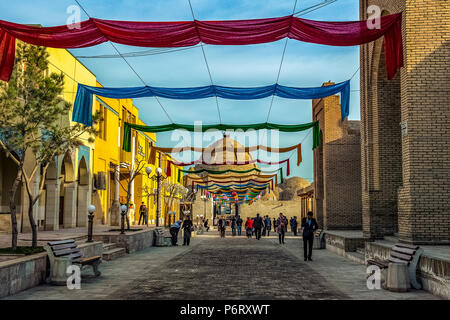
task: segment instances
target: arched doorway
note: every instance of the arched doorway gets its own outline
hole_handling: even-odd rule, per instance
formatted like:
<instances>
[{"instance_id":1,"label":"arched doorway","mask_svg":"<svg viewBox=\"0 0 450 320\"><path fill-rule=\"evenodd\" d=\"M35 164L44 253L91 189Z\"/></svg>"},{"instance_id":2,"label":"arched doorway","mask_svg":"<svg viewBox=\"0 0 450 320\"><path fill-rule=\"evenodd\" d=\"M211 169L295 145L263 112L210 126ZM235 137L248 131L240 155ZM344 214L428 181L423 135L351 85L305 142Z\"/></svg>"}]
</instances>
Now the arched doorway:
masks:
<instances>
[{"instance_id":1,"label":"arched doorway","mask_svg":"<svg viewBox=\"0 0 450 320\"><path fill-rule=\"evenodd\" d=\"M60 228L72 228L76 226L76 208L77 204L76 200L77 196L77 181L75 181L74 168L73 164L72 155L69 151L64 156L61 164L60 179L61 183L59 193L59 224Z\"/></svg>"},{"instance_id":2,"label":"arched doorway","mask_svg":"<svg viewBox=\"0 0 450 320\"><path fill-rule=\"evenodd\" d=\"M83 227L87 226L88 219L88 207L90 202L89 193L89 185L90 177L87 162L84 156L82 156L79 162L78 167L78 185L77 204L76 227ZM100 210L97 210L97 212L101 212L101 208Z\"/></svg>"},{"instance_id":3,"label":"arched doorway","mask_svg":"<svg viewBox=\"0 0 450 320\"><path fill-rule=\"evenodd\" d=\"M386 70L384 43L382 38L374 43L369 79L368 96L365 119L366 133L364 156L365 162L363 175L365 190L363 190L363 225L365 235L370 238L381 238L387 235L392 235L398 231L398 192L402 184L402 147L401 124L401 91L400 72L396 75L394 79L388 80ZM381 15L388 15L389 11L384 11Z\"/></svg>"}]
</instances>

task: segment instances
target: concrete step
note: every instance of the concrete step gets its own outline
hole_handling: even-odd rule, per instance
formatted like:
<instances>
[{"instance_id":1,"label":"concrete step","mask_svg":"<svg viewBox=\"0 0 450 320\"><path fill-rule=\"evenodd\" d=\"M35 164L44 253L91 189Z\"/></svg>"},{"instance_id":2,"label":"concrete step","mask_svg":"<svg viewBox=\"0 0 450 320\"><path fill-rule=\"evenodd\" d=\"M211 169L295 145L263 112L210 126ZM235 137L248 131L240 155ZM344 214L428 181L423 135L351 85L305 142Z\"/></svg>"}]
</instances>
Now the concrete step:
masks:
<instances>
[{"instance_id":1,"label":"concrete step","mask_svg":"<svg viewBox=\"0 0 450 320\"><path fill-rule=\"evenodd\" d=\"M115 243L103 243L103 251L106 251L117 248L117 244Z\"/></svg>"},{"instance_id":2,"label":"concrete step","mask_svg":"<svg viewBox=\"0 0 450 320\"><path fill-rule=\"evenodd\" d=\"M346 252L345 254L346 258L347 258L352 261L361 264L365 264L364 254L362 254L358 252Z\"/></svg>"},{"instance_id":3,"label":"concrete step","mask_svg":"<svg viewBox=\"0 0 450 320\"><path fill-rule=\"evenodd\" d=\"M103 252L102 258L103 260L110 261L118 258L126 254L126 252L125 248L119 247L121 248L114 248Z\"/></svg>"},{"instance_id":4,"label":"concrete step","mask_svg":"<svg viewBox=\"0 0 450 320\"><path fill-rule=\"evenodd\" d=\"M385 235L384 240L387 241L394 243L398 243L399 242L398 237L394 236L386 236Z\"/></svg>"}]
</instances>

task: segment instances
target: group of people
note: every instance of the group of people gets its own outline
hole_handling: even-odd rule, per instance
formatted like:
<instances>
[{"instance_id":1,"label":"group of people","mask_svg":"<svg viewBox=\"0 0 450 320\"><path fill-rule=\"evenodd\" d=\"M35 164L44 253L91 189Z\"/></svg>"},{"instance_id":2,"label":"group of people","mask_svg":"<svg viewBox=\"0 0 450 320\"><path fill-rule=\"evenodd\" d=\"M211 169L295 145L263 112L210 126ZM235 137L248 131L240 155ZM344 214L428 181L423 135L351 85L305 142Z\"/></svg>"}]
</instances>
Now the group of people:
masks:
<instances>
[{"instance_id":1,"label":"group of people","mask_svg":"<svg viewBox=\"0 0 450 320\"><path fill-rule=\"evenodd\" d=\"M250 238L254 235L257 240L261 240L261 236L270 236L271 224L272 226L271 221L269 217L268 216L260 217L259 212L255 218L247 218L247 220L245 224L246 231L246 235L249 239Z\"/></svg>"},{"instance_id":2,"label":"group of people","mask_svg":"<svg viewBox=\"0 0 450 320\"><path fill-rule=\"evenodd\" d=\"M273 218L273 223L268 215L261 217L259 212L255 218L248 217L245 223L246 237L250 238L254 235L257 240L261 240L261 236L269 236L272 229L278 233L279 244L285 244L285 236L289 223L292 233L297 237L298 224L296 215L289 220L281 212L277 219ZM307 217L303 218L301 224L304 253L304 260L312 261L312 250L314 238L314 233L318 228L317 220L313 218L313 213L308 211ZM241 235L242 220L239 215L237 218L233 218L231 223L232 231L232 235L236 235L235 229L239 230L237 235ZM221 232L221 237L225 237L225 232L226 224L225 220L219 220L219 229Z\"/></svg>"},{"instance_id":3,"label":"group of people","mask_svg":"<svg viewBox=\"0 0 450 320\"><path fill-rule=\"evenodd\" d=\"M226 219L220 218L218 221L218 230L221 237L225 237L226 227L230 226L232 231L232 235L234 236L238 235L239 237L242 233L242 227L243 221L240 217L239 215L234 217L231 220L227 221Z\"/></svg>"},{"instance_id":4,"label":"group of people","mask_svg":"<svg viewBox=\"0 0 450 320\"><path fill-rule=\"evenodd\" d=\"M285 244L285 235L289 224L294 235L296 237L298 226L297 217L292 217L289 221L281 212L277 219L273 218L273 223L268 215L261 217L259 212L255 218L248 217L245 223L246 237L250 238L254 235L257 240L261 240L261 236L269 236L272 228L278 233L279 244ZM318 228L317 220L313 218L313 213L308 211L307 217L303 218L301 224L304 253L304 260L312 261L312 250L314 238L314 233ZM189 246L191 235L194 229L192 221L188 215L184 221L180 220L176 221L170 228L170 232L172 237L172 245L177 245L178 233L180 229L183 229L183 245ZM221 237L225 237L226 228L228 224L231 226L233 236L242 235L242 227L243 221L239 215L232 218L230 222L224 219L219 219L218 224L218 229ZM204 220L203 225L208 231L208 220Z\"/></svg>"}]
</instances>

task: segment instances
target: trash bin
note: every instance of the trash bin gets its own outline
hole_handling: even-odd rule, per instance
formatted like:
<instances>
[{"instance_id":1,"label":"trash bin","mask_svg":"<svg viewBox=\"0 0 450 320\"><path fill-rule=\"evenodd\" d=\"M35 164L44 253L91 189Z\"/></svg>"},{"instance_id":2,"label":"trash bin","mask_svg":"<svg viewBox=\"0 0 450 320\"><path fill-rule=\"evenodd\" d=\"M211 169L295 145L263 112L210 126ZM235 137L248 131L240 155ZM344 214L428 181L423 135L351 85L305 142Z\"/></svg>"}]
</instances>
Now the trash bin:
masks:
<instances>
[{"instance_id":1,"label":"trash bin","mask_svg":"<svg viewBox=\"0 0 450 320\"><path fill-rule=\"evenodd\" d=\"M314 235L313 248L316 249L324 249L325 247L325 241L323 235L323 231L321 230L317 230Z\"/></svg>"},{"instance_id":2,"label":"trash bin","mask_svg":"<svg viewBox=\"0 0 450 320\"><path fill-rule=\"evenodd\" d=\"M394 263L390 262L388 267L387 276L387 290L395 292L407 292L410 287L410 281L409 277L408 268L406 264L402 263Z\"/></svg>"}]
</instances>

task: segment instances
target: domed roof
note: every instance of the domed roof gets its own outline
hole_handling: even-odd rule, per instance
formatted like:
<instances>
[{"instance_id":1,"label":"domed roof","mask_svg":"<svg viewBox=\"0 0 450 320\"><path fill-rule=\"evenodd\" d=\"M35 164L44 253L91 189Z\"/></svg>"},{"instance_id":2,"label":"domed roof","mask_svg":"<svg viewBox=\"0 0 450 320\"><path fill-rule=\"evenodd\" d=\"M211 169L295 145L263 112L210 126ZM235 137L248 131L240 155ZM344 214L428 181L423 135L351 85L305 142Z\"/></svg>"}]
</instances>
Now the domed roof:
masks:
<instances>
[{"instance_id":1,"label":"domed roof","mask_svg":"<svg viewBox=\"0 0 450 320\"><path fill-rule=\"evenodd\" d=\"M207 147L203 152L201 158L206 163L211 163L209 164L199 164L195 165L194 170L199 170L204 169L220 171L227 170L229 169L242 171L251 169L257 167L256 163L241 165L232 164L238 162L245 163L254 160L251 154L245 151L245 147L235 140L230 138L227 134L221 139L216 141ZM231 172L223 175L237 175ZM208 173L200 173L199 176L203 176ZM251 172L256 174L258 172ZM252 174L250 172L246 175Z\"/></svg>"}]
</instances>

